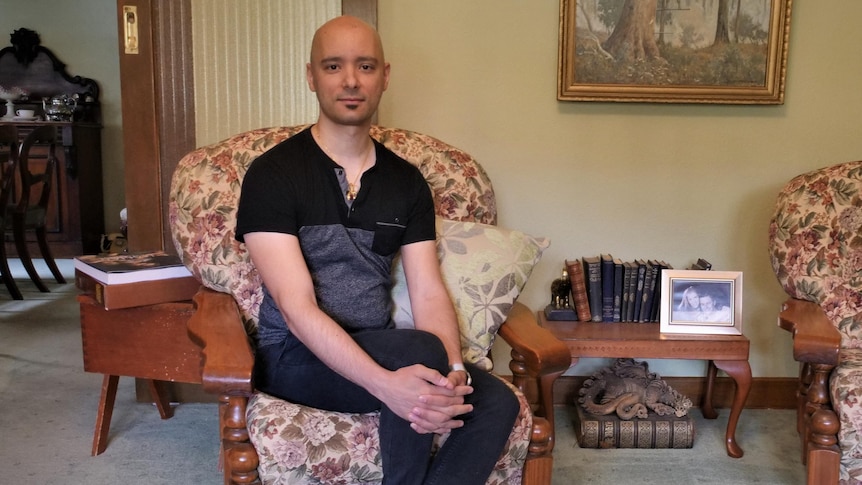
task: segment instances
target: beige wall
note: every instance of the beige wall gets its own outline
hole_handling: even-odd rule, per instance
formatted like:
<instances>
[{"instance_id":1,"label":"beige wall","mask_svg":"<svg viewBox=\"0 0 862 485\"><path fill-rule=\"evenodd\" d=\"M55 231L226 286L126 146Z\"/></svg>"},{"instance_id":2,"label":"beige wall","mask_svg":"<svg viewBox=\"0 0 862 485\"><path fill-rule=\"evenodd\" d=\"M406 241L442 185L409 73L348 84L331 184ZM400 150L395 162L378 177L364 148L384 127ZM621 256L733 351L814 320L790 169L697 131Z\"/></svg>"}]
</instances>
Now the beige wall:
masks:
<instances>
[{"instance_id":1,"label":"beige wall","mask_svg":"<svg viewBox=\"0 0 862 485\"><path fill-rule=\"evenodd\" d=\"M102 148L106 230L113 233L119 230L119 212L124 207L122 125L116 17L116 5L114 0L80 0L74 1L40 0L0 0L0 48L10 45L9 35L19 28L28 28L37 32L43 46L51 50L65 64L69 75L89 77L98 81L101 91L100 99L103 119Z\"/></svg>"},{"instance_id":2,"label":"beige wall","mask_svg":"<svg viewBox=\"0 0 862 485\"><path fill-rule=\"evenodd\" d=\"M484 165L497 189L501 224L551 238L552 242L521 298L535 310L547 304L549 283L558 276L564 259L607 252L624 259L659 258L681 269L700 256L713 262L716 269L744 271L744 332L752 341L751 365L755 376L793 376L797 372L790 350L790 335L776 327L776 311L784 296L770 268L766 247L767 226L775 196L784 182L798 173L829 164L862 158L860 119L862 112L862 57L858 52L862 34L855 19L862 18L862 1L848 0L827 3L794 1L785 105L781 106L749 106L572 103L555 100L559 7L558 0L437 0L433 2L379 1L379 26L393 75L380 112L380 123L417 130L441 138L475 155ZM704 370L703 362L655 361L651 369L667 375L700 375Z\"/></svg>"}]
</instances>

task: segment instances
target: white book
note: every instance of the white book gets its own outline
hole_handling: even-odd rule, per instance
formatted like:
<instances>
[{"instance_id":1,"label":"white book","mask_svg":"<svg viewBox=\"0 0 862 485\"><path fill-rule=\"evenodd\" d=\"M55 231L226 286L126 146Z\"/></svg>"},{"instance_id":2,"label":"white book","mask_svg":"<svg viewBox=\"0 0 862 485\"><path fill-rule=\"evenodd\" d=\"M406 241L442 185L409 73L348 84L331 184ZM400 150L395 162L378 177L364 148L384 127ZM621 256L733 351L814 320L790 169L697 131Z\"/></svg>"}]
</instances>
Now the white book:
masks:
<instances>
[{"instance_id":1,"label":"white book","mask_svg":"<svg viewBox=\"0 0 862 485\"><path fill-rule=\"evenodd\" d=\"M74 259L74 268L90 276L101 283L107 285L120 284L187 277L192 276L191 272L185 267L179 257L160 251L104 255L91 255L79 256Z\"/></svg>"}]
</instances>

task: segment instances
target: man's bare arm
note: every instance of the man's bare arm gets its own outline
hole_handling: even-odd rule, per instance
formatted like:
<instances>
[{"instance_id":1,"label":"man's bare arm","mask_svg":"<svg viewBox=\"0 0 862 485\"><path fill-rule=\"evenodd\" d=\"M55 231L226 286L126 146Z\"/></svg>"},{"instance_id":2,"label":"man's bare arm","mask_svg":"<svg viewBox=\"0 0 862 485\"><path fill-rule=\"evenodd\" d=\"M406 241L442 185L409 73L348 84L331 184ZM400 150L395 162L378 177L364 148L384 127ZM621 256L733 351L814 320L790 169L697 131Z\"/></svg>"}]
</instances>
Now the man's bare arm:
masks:
<instances>
[{"instance_id":1,"label":"man's bare arm","mask_svg":"<svg viewBox=\"0 0 862 485\"><path fill-rule=\"evenodd\" d=\"M460 332L453 304L443 281L434 241L424 241L402 246L402 258L414 320L415 328L435 334L444 344L451 364L462 363L460 340Z\"/></svg>"}]
</instances>

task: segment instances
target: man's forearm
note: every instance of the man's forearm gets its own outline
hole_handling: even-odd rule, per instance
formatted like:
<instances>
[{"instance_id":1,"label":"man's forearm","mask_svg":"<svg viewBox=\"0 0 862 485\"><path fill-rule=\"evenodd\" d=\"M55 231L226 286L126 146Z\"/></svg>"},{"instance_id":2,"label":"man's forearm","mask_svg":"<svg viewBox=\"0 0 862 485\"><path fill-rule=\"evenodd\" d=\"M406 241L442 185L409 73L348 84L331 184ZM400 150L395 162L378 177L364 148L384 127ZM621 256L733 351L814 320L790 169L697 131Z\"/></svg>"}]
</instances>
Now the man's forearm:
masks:
<instances>
[{"instance_id":1,"label":"man's forearm","mask_svg":"<svg viewBox=\"0 0 862 485\"><path fill-rule=\"evenodd\" d=\"M282 312L291 332L319 358L325 364L340 375L371 392L370 388L384 380L387 371L373 360L366 352L362 350L343 328L315 306L304 310L295 309L290 312Z\"/></svg>"},{"instance_id":2,"label":"man's forearm","mask_svg":"<svg viewBox=\"0 0 862 485\"><path fill-rule=\"evenodd\" d=\"M453 305L447 294L436 298L418 302L413 305L414 319L414 324L417 329L430 332L438 337L446 349L450 364L461 363L463 359L461 351L459 326Z\"/></svg>"}]
</instances>

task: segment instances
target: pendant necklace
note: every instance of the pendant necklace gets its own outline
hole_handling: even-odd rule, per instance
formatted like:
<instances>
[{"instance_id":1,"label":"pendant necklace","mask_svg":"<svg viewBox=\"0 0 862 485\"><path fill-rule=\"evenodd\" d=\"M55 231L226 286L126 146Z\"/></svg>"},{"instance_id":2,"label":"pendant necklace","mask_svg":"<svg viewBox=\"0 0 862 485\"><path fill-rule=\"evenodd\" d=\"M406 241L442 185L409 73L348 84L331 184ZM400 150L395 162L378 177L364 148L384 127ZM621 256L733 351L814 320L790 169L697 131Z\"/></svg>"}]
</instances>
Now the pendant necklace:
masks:
<instances>
[{"instance_id":1,"label":"pendant necklace","mask_svg":"<svg viewBox=\"0 0 862 485\"><path fill-rule=\"evenodd\" d=\"M349 201L354 201L358 194L357 182L358 182L369 159L374 151L374 147L372 142L372 148L366 154L357 174L352 183L348 181L348 187L345 193L346 199ZM331 152L323 141L318 131L316 134L316 138L319 143L327 154L331 153Z\"/></svg>"},{"instance_id":2,"label":"pendant necklace","mask_svg":"<svg viewBox=\"0 0 862 485\"><path fill-rule=\"evenodd\" d=\"M354 179L353 183L348 182L348 188L345 194L348 201L352 201L356 199L358 191L357 187L357 183L362 175L364 168L367 162L370 157L371 151L366 155L362 164L360 167L359 171Z\"/></svg>"}]
</instances>

